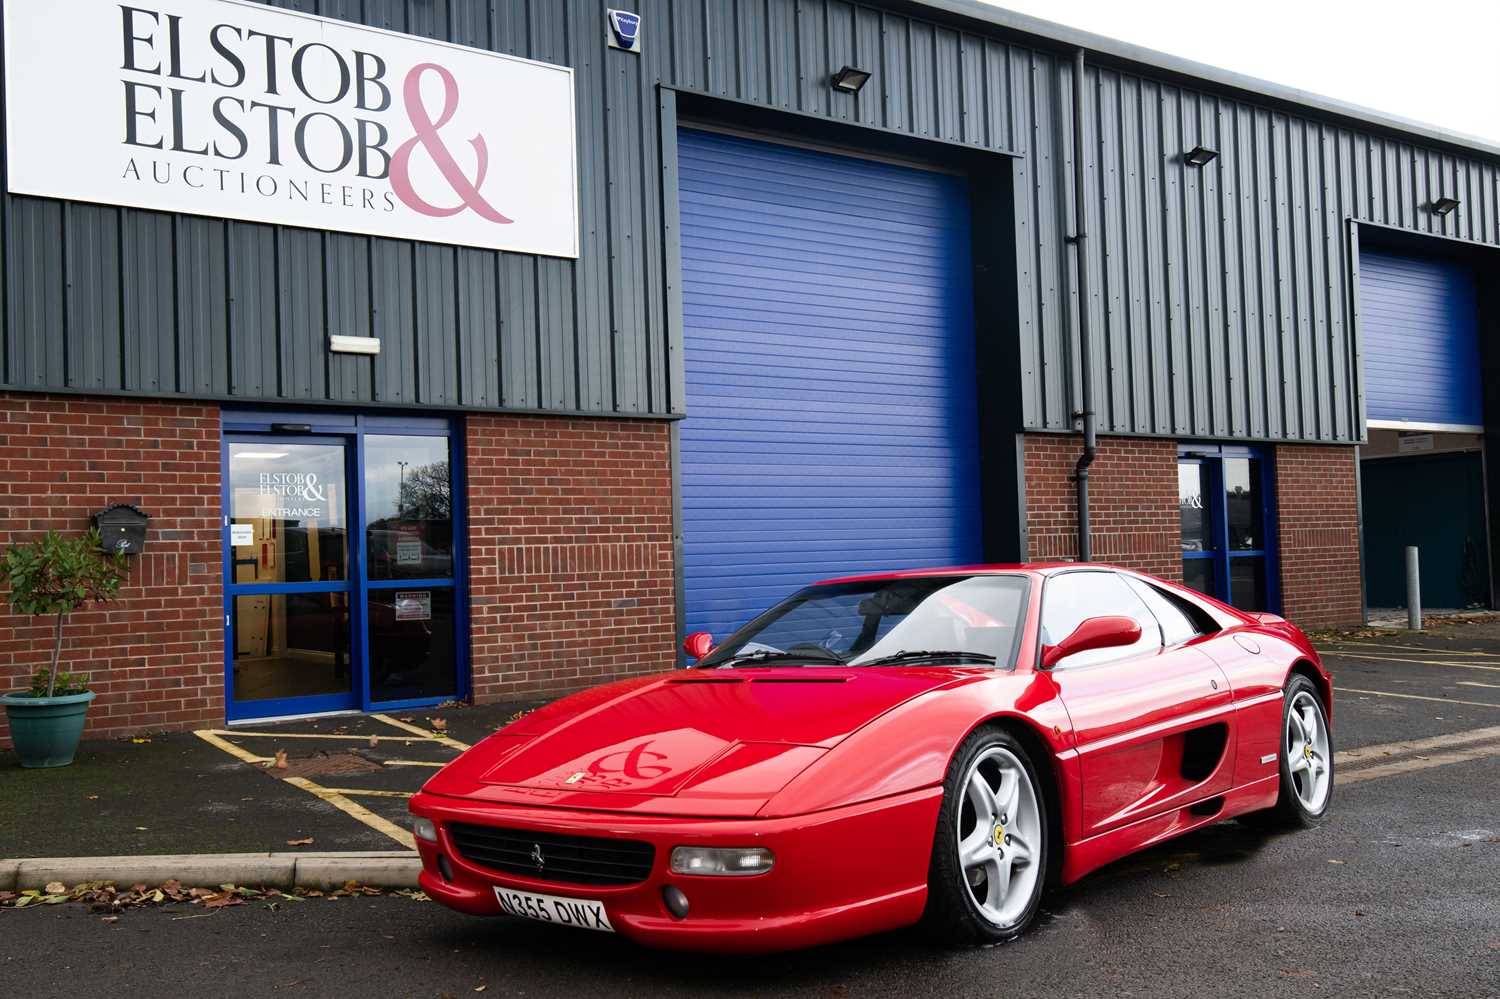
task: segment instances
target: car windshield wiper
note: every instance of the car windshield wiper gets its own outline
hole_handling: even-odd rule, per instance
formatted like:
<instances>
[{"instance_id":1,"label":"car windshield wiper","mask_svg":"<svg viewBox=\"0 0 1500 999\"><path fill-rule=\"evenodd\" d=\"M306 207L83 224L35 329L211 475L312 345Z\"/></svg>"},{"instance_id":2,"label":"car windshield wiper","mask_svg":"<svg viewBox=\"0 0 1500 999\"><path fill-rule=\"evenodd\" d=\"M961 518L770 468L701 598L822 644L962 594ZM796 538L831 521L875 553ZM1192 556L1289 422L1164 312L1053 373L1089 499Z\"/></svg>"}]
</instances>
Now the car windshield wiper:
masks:
<instances>
[{"instance_id":1,"label":"car windshield wiper","mask_svg":"<svg viewBox=\"0 0 1500 999\"><path fill-rule=\"evenodd\" d=\"M783 651L765 649L732 656L722 662L712 664L712 668L731 668L741 665L758 665L774 662L778 664L801 664L810 661L835 663L841 665L845 664L845 659L833 651L820 648L808 648Z\"/></svg>"},{"instance_id":2,"label":"car windshield wiper","mask_svg":"<svg viewBox=\"0 0 1500 999\"><path fill-rule=\"evenodd\" d=\"M969 664L973 663L991 665L997 661L995 656L987 654L960 650L902 650L891 654L852 664L860 667L932 662Z\"/></svg>"}]
</instances>

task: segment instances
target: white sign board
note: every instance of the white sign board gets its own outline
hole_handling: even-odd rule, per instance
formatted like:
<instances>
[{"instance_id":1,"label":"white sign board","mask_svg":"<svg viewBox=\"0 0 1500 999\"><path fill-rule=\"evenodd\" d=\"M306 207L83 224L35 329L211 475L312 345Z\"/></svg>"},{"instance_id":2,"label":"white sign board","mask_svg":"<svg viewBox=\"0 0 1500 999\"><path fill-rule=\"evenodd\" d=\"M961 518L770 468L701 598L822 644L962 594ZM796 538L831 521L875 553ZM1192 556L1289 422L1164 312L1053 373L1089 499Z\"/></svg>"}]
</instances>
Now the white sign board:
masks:
<instances>
[{"instance_id":1,"label":"white sign board","mask_svg":"<svg viewBox=\"0 0 1500 999\"><path fill-rule=\"evenodd\" d=\"M4 0L8 190L14 193L564 257L578 254L579 223L574 86L572 69L233 0Z\"/></svg>"},{"instance_id":2,"label":"white sign board","mask_svg":"<svg viewBox=\"0 0 1500 999\"><path fill-rule=\"evenodd\" d=\"M231 526L231 545L236 547L254 544L254 524L249 524L236 523Z\"/></svg>"},{"instance_id":3,"label":"white sign board","mask_svg":"<svg viewBox=\"0 0 1500 999\"><path fill-rule=\"evenodd\" d=\"M430 620L432 615L432 599L430 591L398 591L395 595L395 617L396 621Z\"/></svg>"}]
</instances>

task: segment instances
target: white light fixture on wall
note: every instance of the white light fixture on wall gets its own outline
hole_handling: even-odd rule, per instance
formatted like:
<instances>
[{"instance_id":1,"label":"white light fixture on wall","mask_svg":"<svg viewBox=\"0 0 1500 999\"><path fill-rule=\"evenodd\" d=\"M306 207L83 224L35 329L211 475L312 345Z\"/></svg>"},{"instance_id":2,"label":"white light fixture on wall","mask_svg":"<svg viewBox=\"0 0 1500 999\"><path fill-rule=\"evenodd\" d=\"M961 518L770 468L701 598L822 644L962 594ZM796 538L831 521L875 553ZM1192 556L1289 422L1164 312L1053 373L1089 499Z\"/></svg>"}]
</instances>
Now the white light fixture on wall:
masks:
<instances>
[{"instance_id":1,"label":"white light fixture on wall","mask_svg":"<svg viewBox=\"0 0 1500 999\"><path fill-rule=\"evenodd\" d=\"M374 337L355 336L333 334L329 335L329 351L337 353L342 353L368 355L377 355L380 351L380 341Z\"/></svg>"}]
</instances>

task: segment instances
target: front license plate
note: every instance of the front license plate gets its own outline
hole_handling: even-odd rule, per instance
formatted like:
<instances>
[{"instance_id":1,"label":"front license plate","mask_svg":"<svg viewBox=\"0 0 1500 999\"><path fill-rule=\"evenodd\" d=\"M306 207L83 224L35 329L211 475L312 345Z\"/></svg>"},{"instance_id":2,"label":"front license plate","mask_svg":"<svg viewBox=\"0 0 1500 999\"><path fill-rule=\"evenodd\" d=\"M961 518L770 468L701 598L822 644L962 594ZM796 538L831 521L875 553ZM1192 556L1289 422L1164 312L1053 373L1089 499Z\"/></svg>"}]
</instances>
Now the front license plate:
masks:
<instances>
[{"instance_id":1,"label":"front license plate","mask_svg":"<svg viewBox=\"0 0 1500 999\"><path fill-rule=\"evenodd\" d=\"M608 932L615 932L602 902L527 892L495 887L495 895L504 912L515 916L562 925Z\"/></svg>"}]
</instances>

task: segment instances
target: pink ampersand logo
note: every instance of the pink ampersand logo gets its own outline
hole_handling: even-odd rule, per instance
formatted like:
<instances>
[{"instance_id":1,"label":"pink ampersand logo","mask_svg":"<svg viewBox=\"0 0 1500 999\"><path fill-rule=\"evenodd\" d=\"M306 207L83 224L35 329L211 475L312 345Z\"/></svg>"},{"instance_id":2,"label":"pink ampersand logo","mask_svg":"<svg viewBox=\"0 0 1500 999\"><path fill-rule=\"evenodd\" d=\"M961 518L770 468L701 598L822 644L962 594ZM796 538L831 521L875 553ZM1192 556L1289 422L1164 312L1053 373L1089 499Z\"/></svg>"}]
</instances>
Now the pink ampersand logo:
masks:
<instances>
[{"instance_id":1,"label":"pink ampersand logo","mask_svg":"<svg viewBox=\"0 0 1500 999\"><path fill-rule=\"evenodd\" d=\"M500 224L510 224L512 220L501 214L480 193L488 170L488 148L482 135L476 135L468 140L477 155L477 170L474 179L467 178L438 133L451 119L457 110L459 98L457 82L449 70L433 62L414 66L405 78L403 94L406 112L416 133L398 148L392 157L389 172L392 189L400 200L415 211L431 217L451 217L469 208L487 220ZM411 157L419 146L425 150L460 201L456 206L441 206L432 204L417 193L410 177ZM434 122L423 102L421 92L421 78L428 72L436 72L444 86L442 111Z\"/></svg>"}]
</instances>

